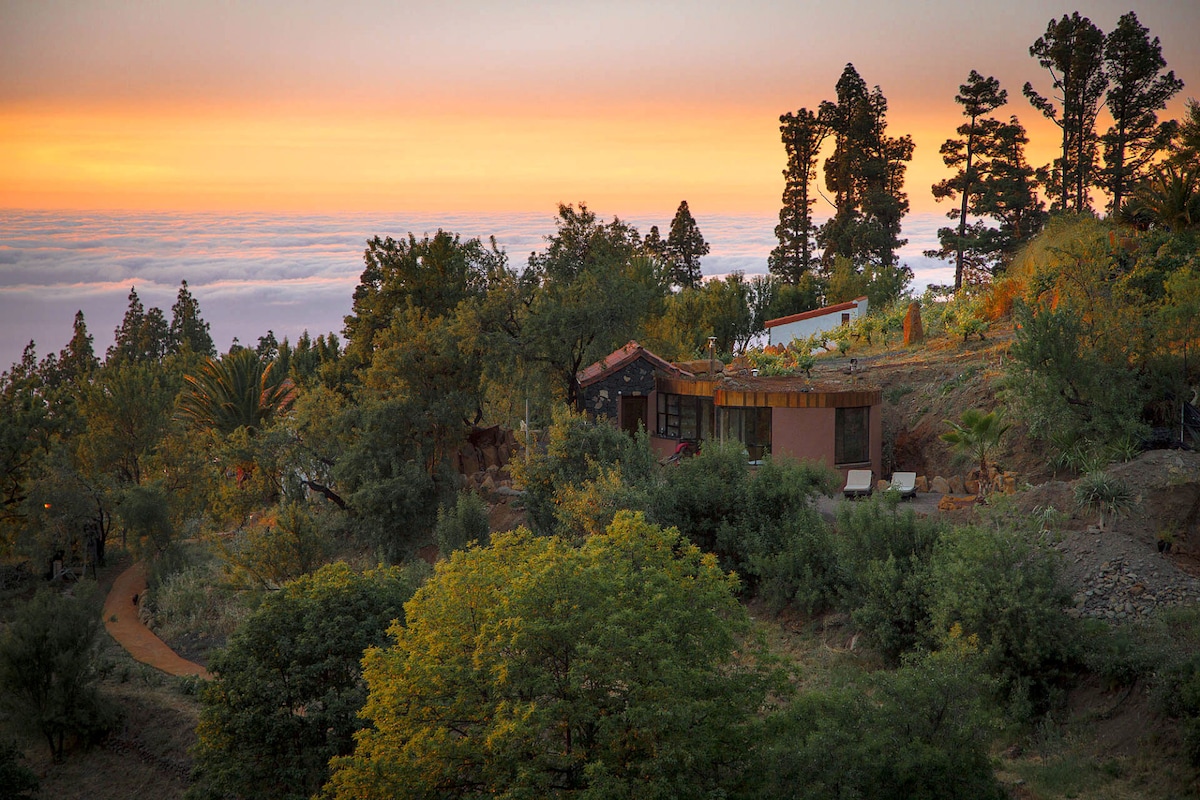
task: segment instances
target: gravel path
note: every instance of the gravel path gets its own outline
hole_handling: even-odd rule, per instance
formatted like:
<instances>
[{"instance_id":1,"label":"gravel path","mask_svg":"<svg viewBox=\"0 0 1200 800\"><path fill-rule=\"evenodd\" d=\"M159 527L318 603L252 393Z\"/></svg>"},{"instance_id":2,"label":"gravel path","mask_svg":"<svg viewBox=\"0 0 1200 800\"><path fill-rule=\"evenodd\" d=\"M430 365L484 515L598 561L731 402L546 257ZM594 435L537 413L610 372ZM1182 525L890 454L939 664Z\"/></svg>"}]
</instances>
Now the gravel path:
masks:
<instances>
[{"instance_id":1,"label":"gravel path","mask_svg":"<svg viewBox=\"0 0 1200 800\"><path fill-rule=\"evenodd\" d=\"M107 631L136 660L174 676L197 676L206 679L211 677L205 668L178 655L141 622L135 598L143 594L147 587L145 563L139 562L127 569L117 577L105 601L104 618Z\"/></svg>"}]
</instances>

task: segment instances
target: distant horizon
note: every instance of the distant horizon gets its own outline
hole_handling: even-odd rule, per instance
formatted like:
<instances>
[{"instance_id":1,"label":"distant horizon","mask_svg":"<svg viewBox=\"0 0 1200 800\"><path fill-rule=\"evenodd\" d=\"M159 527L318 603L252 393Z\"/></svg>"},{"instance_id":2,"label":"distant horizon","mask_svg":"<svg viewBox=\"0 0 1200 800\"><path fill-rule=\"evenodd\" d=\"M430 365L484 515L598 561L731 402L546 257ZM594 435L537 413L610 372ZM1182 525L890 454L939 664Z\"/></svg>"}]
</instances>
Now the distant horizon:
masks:
<instances>
[{"instance_id":1,"label":"distant horizon","mask_svg":"<svg viewBox=\"0 0 1200 800\"><path fill-rule=\"evenodd\" d=\"M432 235L439 227L467 238L495 236L514 268L521 269L530 253L545 248L545 237L554 232L557 206L544 211L498 213L446 212L296 214L141 211L126 212L7 209L0 216L0 371L17 361L30 338L36 342L39 359L62 349L70 338L75 310L82 309L98 356L103 357L124 314L131 285L136 287L143 306L161 308L168 318L181 280L187 280L219 351L225 352L236 335L241 345L254 346L269 330L294 342L305 328L313 335L342 332L342 318L351 311L352 295L363 270L362 254L370 236ZM775 245L776 214L710 214L691 209L713 252L701 261L706 278L740 271L748 275L767 273L766 256ZM902 234L910 240L900 257L914 269L916 286L952 281L953 266L921 256L921 250L936 247L936 230L949 222L942 214L908 214ZM616 214L645 235L653 223L665 234L675 210L657 217ZM611 220L612 211L588 205L601 219Z\"/></svg>"}]
</instances>

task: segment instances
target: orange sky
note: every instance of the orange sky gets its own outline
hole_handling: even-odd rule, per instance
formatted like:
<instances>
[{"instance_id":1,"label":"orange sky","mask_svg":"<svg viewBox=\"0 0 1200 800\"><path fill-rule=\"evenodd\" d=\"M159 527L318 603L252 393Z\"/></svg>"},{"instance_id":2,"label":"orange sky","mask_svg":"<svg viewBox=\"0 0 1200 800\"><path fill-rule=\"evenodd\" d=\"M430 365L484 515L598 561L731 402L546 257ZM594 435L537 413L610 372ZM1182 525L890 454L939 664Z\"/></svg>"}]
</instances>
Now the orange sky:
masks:
<instances>
[{"instance_id":1,"label":"orange sky","mask_svg":"<svg viewBox=\"0 0 1200 800\"><path fill-rule=\"evenodd\" d=\"M983 37L961 32L993 9L993 4L931 2L903 15L884 2L848 1L837 8L750 2L735 12L718 3L615 3L585 13L553 3L452 2L437 13L424 5L357 2L332 5L261 2L217 9L206 4L167 4L152 11L142 4L0 2L0 127L0 207L329 211L403 209L471 211L535 210L582 199L606 215L668 211L684 198L698 212L767 212L779 208L784 156L777 129L779 113L830 98L844 62L853 61L868 84L880 84L890 103L890 134L912 134L917 144L907 186L913 211L936 210L927 187L947 174L936 151L960 120L952 96L971 68L999 76L1011 95L1008 107L1031 129L1030 162L1038 165L1052 159L1057 133L1019 94L1025 79L1047 93L1048 81L1026 50L1056 11L1034 2L1012 4ZM1167 113L1178 114L1184 96L1200 94L1200 3L1164 1L1138 13L1187 87ZM1106 31L1127 8L1105 1L1076 5Z\"/></svg>"}]
</instances>

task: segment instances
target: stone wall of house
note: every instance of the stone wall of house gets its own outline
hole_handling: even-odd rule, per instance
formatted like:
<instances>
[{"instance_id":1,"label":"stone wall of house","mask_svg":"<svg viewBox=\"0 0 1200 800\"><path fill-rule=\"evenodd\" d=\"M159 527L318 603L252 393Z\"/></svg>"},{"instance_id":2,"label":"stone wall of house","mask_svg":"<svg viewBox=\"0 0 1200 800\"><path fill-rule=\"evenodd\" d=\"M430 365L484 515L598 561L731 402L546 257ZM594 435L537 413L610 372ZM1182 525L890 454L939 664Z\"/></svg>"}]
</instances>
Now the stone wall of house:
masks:
<instances>
[{"instance_id":1,"label":"stone wall of house","mask_svg":"<svg viewBox=\"0 0 1200 800\"><path fill-rule=\"evenodd\" d=\"M622 369L609 375L582 389L581 394L584 407L590 414L617 419L619 404L618 398L622 394L649 396L654 389L654 365L644 358L639 358Z\"/></svg>"}]
</instances>

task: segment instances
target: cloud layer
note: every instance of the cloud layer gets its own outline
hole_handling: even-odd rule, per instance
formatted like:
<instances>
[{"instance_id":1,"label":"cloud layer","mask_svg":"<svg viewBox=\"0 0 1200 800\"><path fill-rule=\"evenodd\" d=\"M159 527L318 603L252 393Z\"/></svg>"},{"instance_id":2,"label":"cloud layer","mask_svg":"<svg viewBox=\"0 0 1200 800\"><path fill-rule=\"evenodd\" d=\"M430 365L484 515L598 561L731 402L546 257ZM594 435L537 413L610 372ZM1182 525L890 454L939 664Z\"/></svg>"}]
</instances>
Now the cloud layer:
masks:
<instances>
[{"instance_id":1,"label":"cloud layer","mask_svg":"<svg viewBox=\"0 0 1200 800\"><path fill-rule=\"evenodd\" d=\"M124 313L130 288L135 286L144 306L162 308L168 317L181 281L186 279L220 350L226 350L234 338L251 345L269 330L293 341L302 333L340 332L362 269L362 252L369 237L431 234L441 228L469 238L494 236L514 267L523 267L529 254L545 247L545 237L555 231L554 213L396 214L283 215L267 214L57 212L9 210L0 216L0 365L6 367L18 359L27 341L35 340L39 356L60 350L68 341L75 310L83 310L98 354L104 354ZM766 257L775 243L773 215L695 215L712 253L702 262L705 275L766 273ZM952 279L952 267L920 255L936 244L936 229L945 222L941 215L916 214L906 219L904 235L910 239L900 256L916 272L915 289ZM660 219L627 219L644 233L654 224L664 231L669 227L670 216Z\"/></svg>"}]
</instances>

